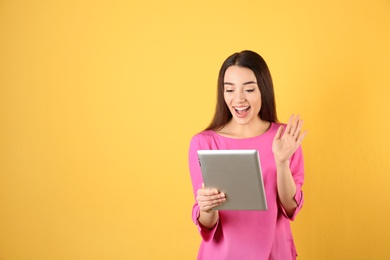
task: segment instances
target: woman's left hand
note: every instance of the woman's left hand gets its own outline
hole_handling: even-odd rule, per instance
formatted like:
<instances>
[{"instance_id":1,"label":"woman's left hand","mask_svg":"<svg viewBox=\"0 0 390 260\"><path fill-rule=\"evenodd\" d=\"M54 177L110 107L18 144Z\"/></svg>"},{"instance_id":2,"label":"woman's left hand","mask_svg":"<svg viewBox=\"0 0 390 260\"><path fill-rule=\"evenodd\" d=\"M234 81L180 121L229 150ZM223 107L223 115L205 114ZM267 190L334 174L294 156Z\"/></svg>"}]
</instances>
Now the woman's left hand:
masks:
<instances>
[{"instance_id":1,"label":"woman's left hand","mask_svg":"<svg viewBox=\"0 0 390 260\"><path fill-rule=\"evenodd\" d=\"M273 141L272 148L276 162L279 163L287 162L300 145L307 134L307 130L302 133L301 132L303 121L299 116L291 115L285 130L283 126L280 126L277 132Z\"/></svg>"}]
</instances>

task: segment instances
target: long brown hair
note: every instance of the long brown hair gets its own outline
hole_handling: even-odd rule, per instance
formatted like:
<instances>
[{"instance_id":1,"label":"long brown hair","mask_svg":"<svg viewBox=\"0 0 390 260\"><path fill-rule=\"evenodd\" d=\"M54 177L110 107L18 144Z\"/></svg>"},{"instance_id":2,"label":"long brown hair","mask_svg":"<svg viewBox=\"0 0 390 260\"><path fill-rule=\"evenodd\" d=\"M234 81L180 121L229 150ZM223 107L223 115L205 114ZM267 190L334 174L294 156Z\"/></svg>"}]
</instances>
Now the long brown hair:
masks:
<instances>
[{"instance_id":1,"label":"long brown hair","mask_svg":"<svg viewBox=\"0 0 390 260\"><path fill-rule=\"evenodd\" d=\"M265 61L258 53L248 50L243 50L245 51L234 53L225 60L220 69L217 84L217 102L214 117L212 121L206 130L219 130L225 126L231 119L232 115L224 100L224 78L227 68L234 65L247 68L253 71L256 78L261 95L261 99L262 105L258 115L263 120L271 122L278 122L276 110L275 98L273 84L271 74Z\"/></svg>"}]
</instances>

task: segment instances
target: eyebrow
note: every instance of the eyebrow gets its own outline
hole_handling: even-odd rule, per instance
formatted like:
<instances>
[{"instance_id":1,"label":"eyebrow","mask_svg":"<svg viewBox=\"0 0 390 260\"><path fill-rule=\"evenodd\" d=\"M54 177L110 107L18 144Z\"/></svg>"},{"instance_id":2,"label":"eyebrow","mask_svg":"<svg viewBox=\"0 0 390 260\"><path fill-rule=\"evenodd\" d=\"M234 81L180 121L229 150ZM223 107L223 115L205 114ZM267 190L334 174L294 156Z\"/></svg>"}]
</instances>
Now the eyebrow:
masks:
<instances>
[{"instance_id":1,"label":"eyebrow","mask_svg":"<svg viewBox=\"0 0 390 260\"><path fill-rule=\"evenodd\" d=\"M253 81L250 81L243 83L243 85L257 84L257 82ZM224 85L235 85L233 83L229 82L224 82Z\"/></svg>"}]
</instances>

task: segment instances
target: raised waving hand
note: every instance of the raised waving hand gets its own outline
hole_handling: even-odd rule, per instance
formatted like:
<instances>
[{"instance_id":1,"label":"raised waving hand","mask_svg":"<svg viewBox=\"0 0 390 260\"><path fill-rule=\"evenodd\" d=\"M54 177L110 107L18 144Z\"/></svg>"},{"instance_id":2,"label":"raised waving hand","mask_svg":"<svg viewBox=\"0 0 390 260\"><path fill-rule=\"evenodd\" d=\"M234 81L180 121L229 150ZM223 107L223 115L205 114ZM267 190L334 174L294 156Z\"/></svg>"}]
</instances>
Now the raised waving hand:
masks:
<instances>
[{"instance_id":1,"label":"raised waving hand","mask_svg":"<svg viewBox=\"0 0 390 260\"><path fill-rule=\"evenodd\" d=\"M307 130L301 133L303 124L303 120L299 116L291 115L289 119L286 127L280 126L277 132L273 141L272 150L274 154L275 161L279 163L286 162L290 158L300 145L307 134Z\"/></svg>"}]
</instances>

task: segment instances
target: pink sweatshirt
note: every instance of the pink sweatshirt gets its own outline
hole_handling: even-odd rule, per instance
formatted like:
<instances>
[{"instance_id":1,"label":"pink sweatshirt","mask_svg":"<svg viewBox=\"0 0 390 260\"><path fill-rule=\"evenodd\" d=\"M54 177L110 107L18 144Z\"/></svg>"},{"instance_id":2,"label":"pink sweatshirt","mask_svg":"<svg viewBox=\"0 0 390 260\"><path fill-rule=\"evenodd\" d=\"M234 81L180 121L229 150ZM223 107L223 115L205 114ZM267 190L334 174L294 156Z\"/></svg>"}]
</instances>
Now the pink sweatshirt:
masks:
<instances>
[{"instance_id":1,"label":"pink sweatshirt","mask_svg":"<svg viewBox=\"0 0 390 260\"><path fill-rule=\"evenodd\" d=\"M301 190L304 178L304 167L302 150L300 146L290 160L290 166L297 189L295 199L298 205L293 216L289 218L278 200L277 189L276 168L272 151L272 142L280 124L272 123L270 128L266 133L252 138L238 139L230 138L219 135L212 131L204 131L195 135L191 140L189 152L189 165L194 197L196 198L197 190L201 188L203 181L197 155L197 150L257 149L259 153L268 207L268 211L238 211L220 210L218 222L212 230L208 230L199 225L198 219L200 210L196 200L193 206L192 215L193 222L197 225L202 239L197 259L233 260L242 259L248 260L255 259L265 260L270 259L284 260L295 259L297 255L290 226L290 220L293 220L303 205L303 194Z\"/></svg>"}]
</instances>

